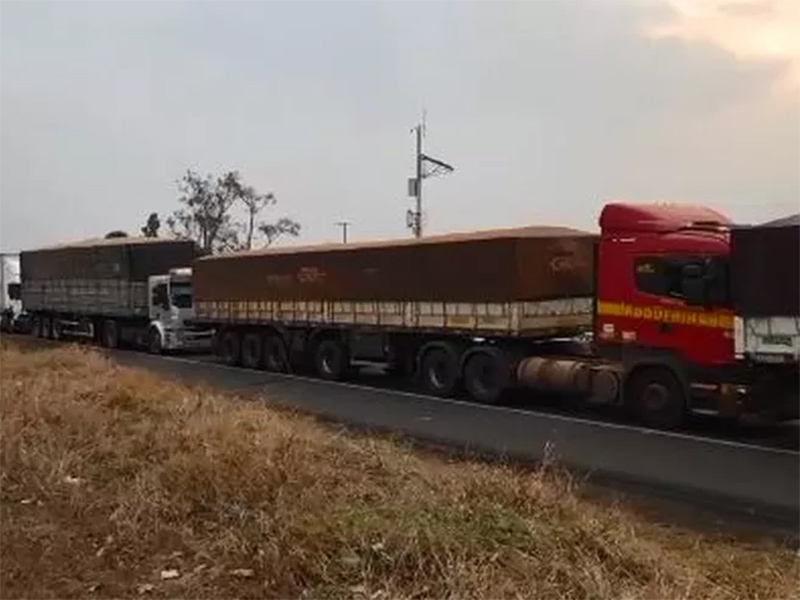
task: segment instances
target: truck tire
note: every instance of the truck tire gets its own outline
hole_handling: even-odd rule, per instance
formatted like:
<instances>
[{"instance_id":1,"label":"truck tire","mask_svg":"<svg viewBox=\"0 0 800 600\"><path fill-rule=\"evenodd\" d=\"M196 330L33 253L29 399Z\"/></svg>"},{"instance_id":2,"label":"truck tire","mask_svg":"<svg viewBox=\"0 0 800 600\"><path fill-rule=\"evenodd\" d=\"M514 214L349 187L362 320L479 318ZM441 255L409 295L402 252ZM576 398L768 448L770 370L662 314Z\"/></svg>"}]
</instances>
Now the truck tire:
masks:
<instances>
[{"instance_id":1,"label":"truck tire","mask_svg":"<svg viewBox=\"0 0 800 600\"><path fill-rule=\"evenodd\" d=\"M632 373L626 387L626 404L633 412L639 421L647 426L659 429L673 429L679 427L683 422L686 412L686 395L683 387L675 375L668 369L661 367L644 367Z\"/></svg>"},{"instance_id":2,"label":"truck tire","mask_svg":"<svg viewBox=\"0 0 800 600\"><path fill-rule=\"evenodd\" d=\"M244 334L241 344L241 358L242 366L249 369L260 369L262 366L262 361L263 355L261 338L258 333L251 333Z\"/></svg>"},{"instance_id":3,"label":"truck tire","mask_svg":"<svg viewBox=\"0 0 800 600\"><path fill-rule=\"evenodd\" d=\"M285 373L289 371L289 362L286 347L281 337L275 334L267 334L264 339L263 350L263 360L265 368L268 372Z\"/></svg>"},{"instance_id":4,"label":"truck tire","mask_svg":"<svg viewBox=\"0 0 800 600\"><path fill-rule=\"evenodd\" d=\"M148 332L147 341L147 346L149 354L159 355L163 353L163 340L160 332L157 327L151 327Z\"/></svg>"},{"instance_id":5,"label":"truck tire","mask_svg":"<svg viewBox=\"0 0 800 600\"><path fill-rule=\"evenodd\" d=\"M442 345L433 347L427 350L422 357L420 371L420 383L425 392L438 397L450 397L455 395L461 383L460 379L459 358L451 347Z\"/></svg>"},{"instance_id":6,"label":"truck tire","mask_svg":"<svg viewBox=\"0 0 800 600\"><path fill-rule=\"evenodd\" d=\"M104 321L102 331L102 345L109 349L117 349L119 346L119 330L118 325L115 320L109 319Z\"/></svg>"},{"instance_id":7,"label":"truck tire","mask_svg":"<svg viewBox=\"0 0 800 600\"><path fill-rule=\"evenodd\" d=\"M40 338L42 335L42 316L38 314L33 316L32 321L31 334L33 337Z\"/></svg>"},{"instance_id":8,"label":"truck tire","mask_svg":"<svg viewBox=\"0 0 800 600\"><path fill-rule=\"evenodd\" d=\"M507 388L510 378L510 374L508 361L502 352L491 348L478 350L468 358L464 366L464 387L471 398L478 402L488 404L495 404L499 402Z\"/></svg>"},{"instance_id":9,"label":"truck tire","mask_svg":"<svg viewBox=\"0 0 800 600\"><path fill-rule=\"evenodd\" d=\"M241 356L241 350L239 336L236 331L227 331L222 336L219 347L219 355L223 363L229 366L237 366L240 364Z\"/></svg>"},{"instance_id":10,"label":"truck tire","mask_svg":"<svg viewBox=\"0 0 800 600\"><path fill-rule=\"evenodd\" d=\"M63 339L63 327L60 319L54 316L51 322L51 338L56 341L59 341Z\"/></svg>"},{"instance_id":11,"label":"truck tire","mask_svg":"<svg viewBox=\"0 0 800 600\"><path fill-rule=\"evenodd\" d=\"M324 339L315 347L314 360L317 375L322 378L328 380L340 380L344 378L348 371L350 365L350 361L346 346L343 342L333 339Z\"/></svg>"},{"instance_id":12,"label":"truck tire","mask_svg":"<svg viewBox=\"0 0 800 600\"><path fill-rule=\"evenodd\" d=\"M41 337L44 339L52 339L52 318L48 315L44 315L42 318L41 333Z\"/></svg>"}]
</instances>

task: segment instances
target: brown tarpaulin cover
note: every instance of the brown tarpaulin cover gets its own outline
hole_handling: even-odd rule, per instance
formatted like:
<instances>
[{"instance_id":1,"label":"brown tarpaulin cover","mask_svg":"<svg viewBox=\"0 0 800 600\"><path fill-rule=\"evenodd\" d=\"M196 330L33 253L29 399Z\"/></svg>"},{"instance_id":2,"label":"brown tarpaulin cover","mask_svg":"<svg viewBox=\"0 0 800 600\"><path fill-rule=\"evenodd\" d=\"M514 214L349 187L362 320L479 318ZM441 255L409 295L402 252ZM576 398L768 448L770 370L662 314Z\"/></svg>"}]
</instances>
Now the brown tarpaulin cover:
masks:
<instances>
[{"instance_id":1,"label":"brown tarpaulin cover","mask_svg":"<svg viewBox=\"0 0 800 600\"><path fill-rule=\"evenodd\" d=\"M293 247L224 255L200 259L194 264L193 282L195 301L321 300L374 301L504 302L585 296L593 295L593 249L597 236L582 231L555 227L528 227L422 238L363 243Z\"/></svg>"}]
</instances>

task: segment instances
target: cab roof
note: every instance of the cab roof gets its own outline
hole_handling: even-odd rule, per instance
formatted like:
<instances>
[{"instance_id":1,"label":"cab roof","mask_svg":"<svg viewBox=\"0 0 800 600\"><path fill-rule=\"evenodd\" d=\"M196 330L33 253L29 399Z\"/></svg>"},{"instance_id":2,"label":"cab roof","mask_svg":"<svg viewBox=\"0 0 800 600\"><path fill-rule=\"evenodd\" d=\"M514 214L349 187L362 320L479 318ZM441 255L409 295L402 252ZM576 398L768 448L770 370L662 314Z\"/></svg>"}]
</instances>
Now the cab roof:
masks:
<instances>
[{"instance_id":1,"label":"cab roof","mask_svg":"<svg viewBox=\"0 0 800 600\"><path fill-rule=\"evenodd\" d=\"M664 233L684 229L729 228L733 223L721 213L707 207L692 204L670 203L644 203L640 204L616 202L607 204L602 210L599 221L602 232L643 232Z\"/></svg>"}]
</instances>

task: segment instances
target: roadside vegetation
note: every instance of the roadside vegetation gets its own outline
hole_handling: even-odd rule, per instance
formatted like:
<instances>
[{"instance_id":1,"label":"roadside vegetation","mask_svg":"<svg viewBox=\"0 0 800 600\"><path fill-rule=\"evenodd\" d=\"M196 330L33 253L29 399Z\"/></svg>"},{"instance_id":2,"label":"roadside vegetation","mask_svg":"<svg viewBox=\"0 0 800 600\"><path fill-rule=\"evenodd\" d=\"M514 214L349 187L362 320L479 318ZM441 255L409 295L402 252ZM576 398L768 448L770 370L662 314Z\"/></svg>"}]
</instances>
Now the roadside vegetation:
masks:
<instances>
[{"instance_id":1,"label":"roadside vegetation","mask_svg":"<svg viewBox=\"0 0 800 600\"><path fill-rule=\"evenodd\" d=\"M565 476L549 469L534 473L428 455L394 443L346 434L303 417L202 388L172 383L143 372L119 368L94 351L79 348L37 349L4 339L0 356L2 472L1 479L0 592L3 598L203 597L208 598L606 598L799 598L797 553L777 546L723 539L651 524L627 509L578 499Z\"/></svg>"}]
</instances>

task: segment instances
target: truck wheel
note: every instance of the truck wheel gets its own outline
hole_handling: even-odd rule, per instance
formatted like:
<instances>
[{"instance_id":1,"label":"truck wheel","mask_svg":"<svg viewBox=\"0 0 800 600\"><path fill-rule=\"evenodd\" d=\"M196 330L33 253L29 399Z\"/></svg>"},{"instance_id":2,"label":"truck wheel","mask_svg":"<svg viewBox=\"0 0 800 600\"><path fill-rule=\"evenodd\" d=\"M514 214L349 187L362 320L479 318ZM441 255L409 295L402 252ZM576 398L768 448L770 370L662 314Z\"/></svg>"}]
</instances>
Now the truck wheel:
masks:
<instances>
[{"instance_id":1,"label":"truck wheel","mask_svg":"<svg viewBox=\"0 0 800 600\"><path fill-rule=\"evenodd\" d=\"M480 350L467 359L464 369L464 385L471 398L480 403L493 404L499 402L508 385L510 375L508 362L501 352L490 350Z\"/></svg>"},{"instance_id":2,"label":"truck wheel","mask_svg":"<svg viewBox=\"0 0 800 600\"><path fill-rule=\"evenodd\" d=\"M250 369L260 369L262 366L262 343L259 334L255 333L248 333L243 337L241 345L241 359L243 367Z\"/></svg>"},{"instance_id":3,"label":"truck wheel","mask_svg":"<svg viewBox=\"0 0 800 600\"><path fill-rule=\"evenodd\" d=\"M103 322L102 337L102 343L104 347L111 349L115 349L119 347L119 330L116 321L110 319Z\"/></svg>"},{"instance_id":4,"label":"truck wheel","mask_svg":"<svg viewBox=\"0 0 800 600\"><path fill-rule=\"evenodd\" d=\"M224 334L220 342L219 354L224 364L231 366L236 366L239 364L241 357L241 352L239 338L238 334L234 331L229 331Z\"/></svg>"},{"instance_id":5,"label":"truck wheel","mask_svg":"<svg viewBox=\"0 0 800 600\"><path fill-rule=\"evenodd\" d=\"M434 347L425 352L421 362L420 376L423 389L428 393L438 397L448 397L455 394L460 384L459 361L454 351L447 347Z\"/></svg>"},{"instance_id":6,"label":"truck wheel","mask_svg":"<svg viewBox=\"0 0 800 600\"><path fill-rule=\"evenodd\" d=\"M59 341L63 339L63 328L60 319L53 317L51 324L51 338L56 341Z\"/></svg>"},{"instance_id":7,"label":"truck wheel","mask_svg":"<svg viewBox=\"0 0 800 600\"><path fill-rule=\"evenodd\" d=\"M628 383L626 403L633 410L639 421L648 426L661 429L671 429L679 427L682 423L685 415L686 400L683 388L678 380L672 372L664 368L644 368L633 373Z\"/></svg>"},{"instance_id":8,"label":"truck wheel","mask_svg":"<svg viewBox=\"0 0 800 600\"><path fill-rule=\"evenodd\" d=\"M49 316L43 316L42 318L41 333L41 337L44 339L52 339L52 318Z\"/></svg>"},{"instance_id":9,"label":"truck wheel","mask_svg":"<svg viewBox=\"0 0 800 600\"><path fill-rule=\"evenodd\" d=\"M42 336L42 319L41 315L35 315L32 320L31 335L38 338Z\"/></svg>"},{"instance_id":10,"label":"truck wheel","mask_svg":"<svg viewBox=\"0 0 800 600\"><path fill-rule=\"evenodd\" d=\"M147 344L149 353L157 355L162 354L163 350L163 342L161 334L159 330L155 327L151 327L148 333L148 340Z\"/></svg>"},{"instance_id":11,"label":"truck wheel","mask_svg":"<svg viewBox=\"0 0 800 600\"><path fill-rule=\"evenodd\" d=\"M265 337L263 347L264 363L266 370L270 372L283 373L288 372L289 366L288 356L284 342L278 335L270 334Z\"/></svg>"},{"instance_id":12,"label":"truck wheel","mask_svg":"<svg viewBox=\"0 0 800 600\"><path fill-rule=\"evenodd\" d=\"M328 380L339 380L343 379L349 367L349 357L345 346L341 341L329 339L325 339L318 344L315 351L315 365L317 374L322 378Z\"/></svg>"}]
</instances>

